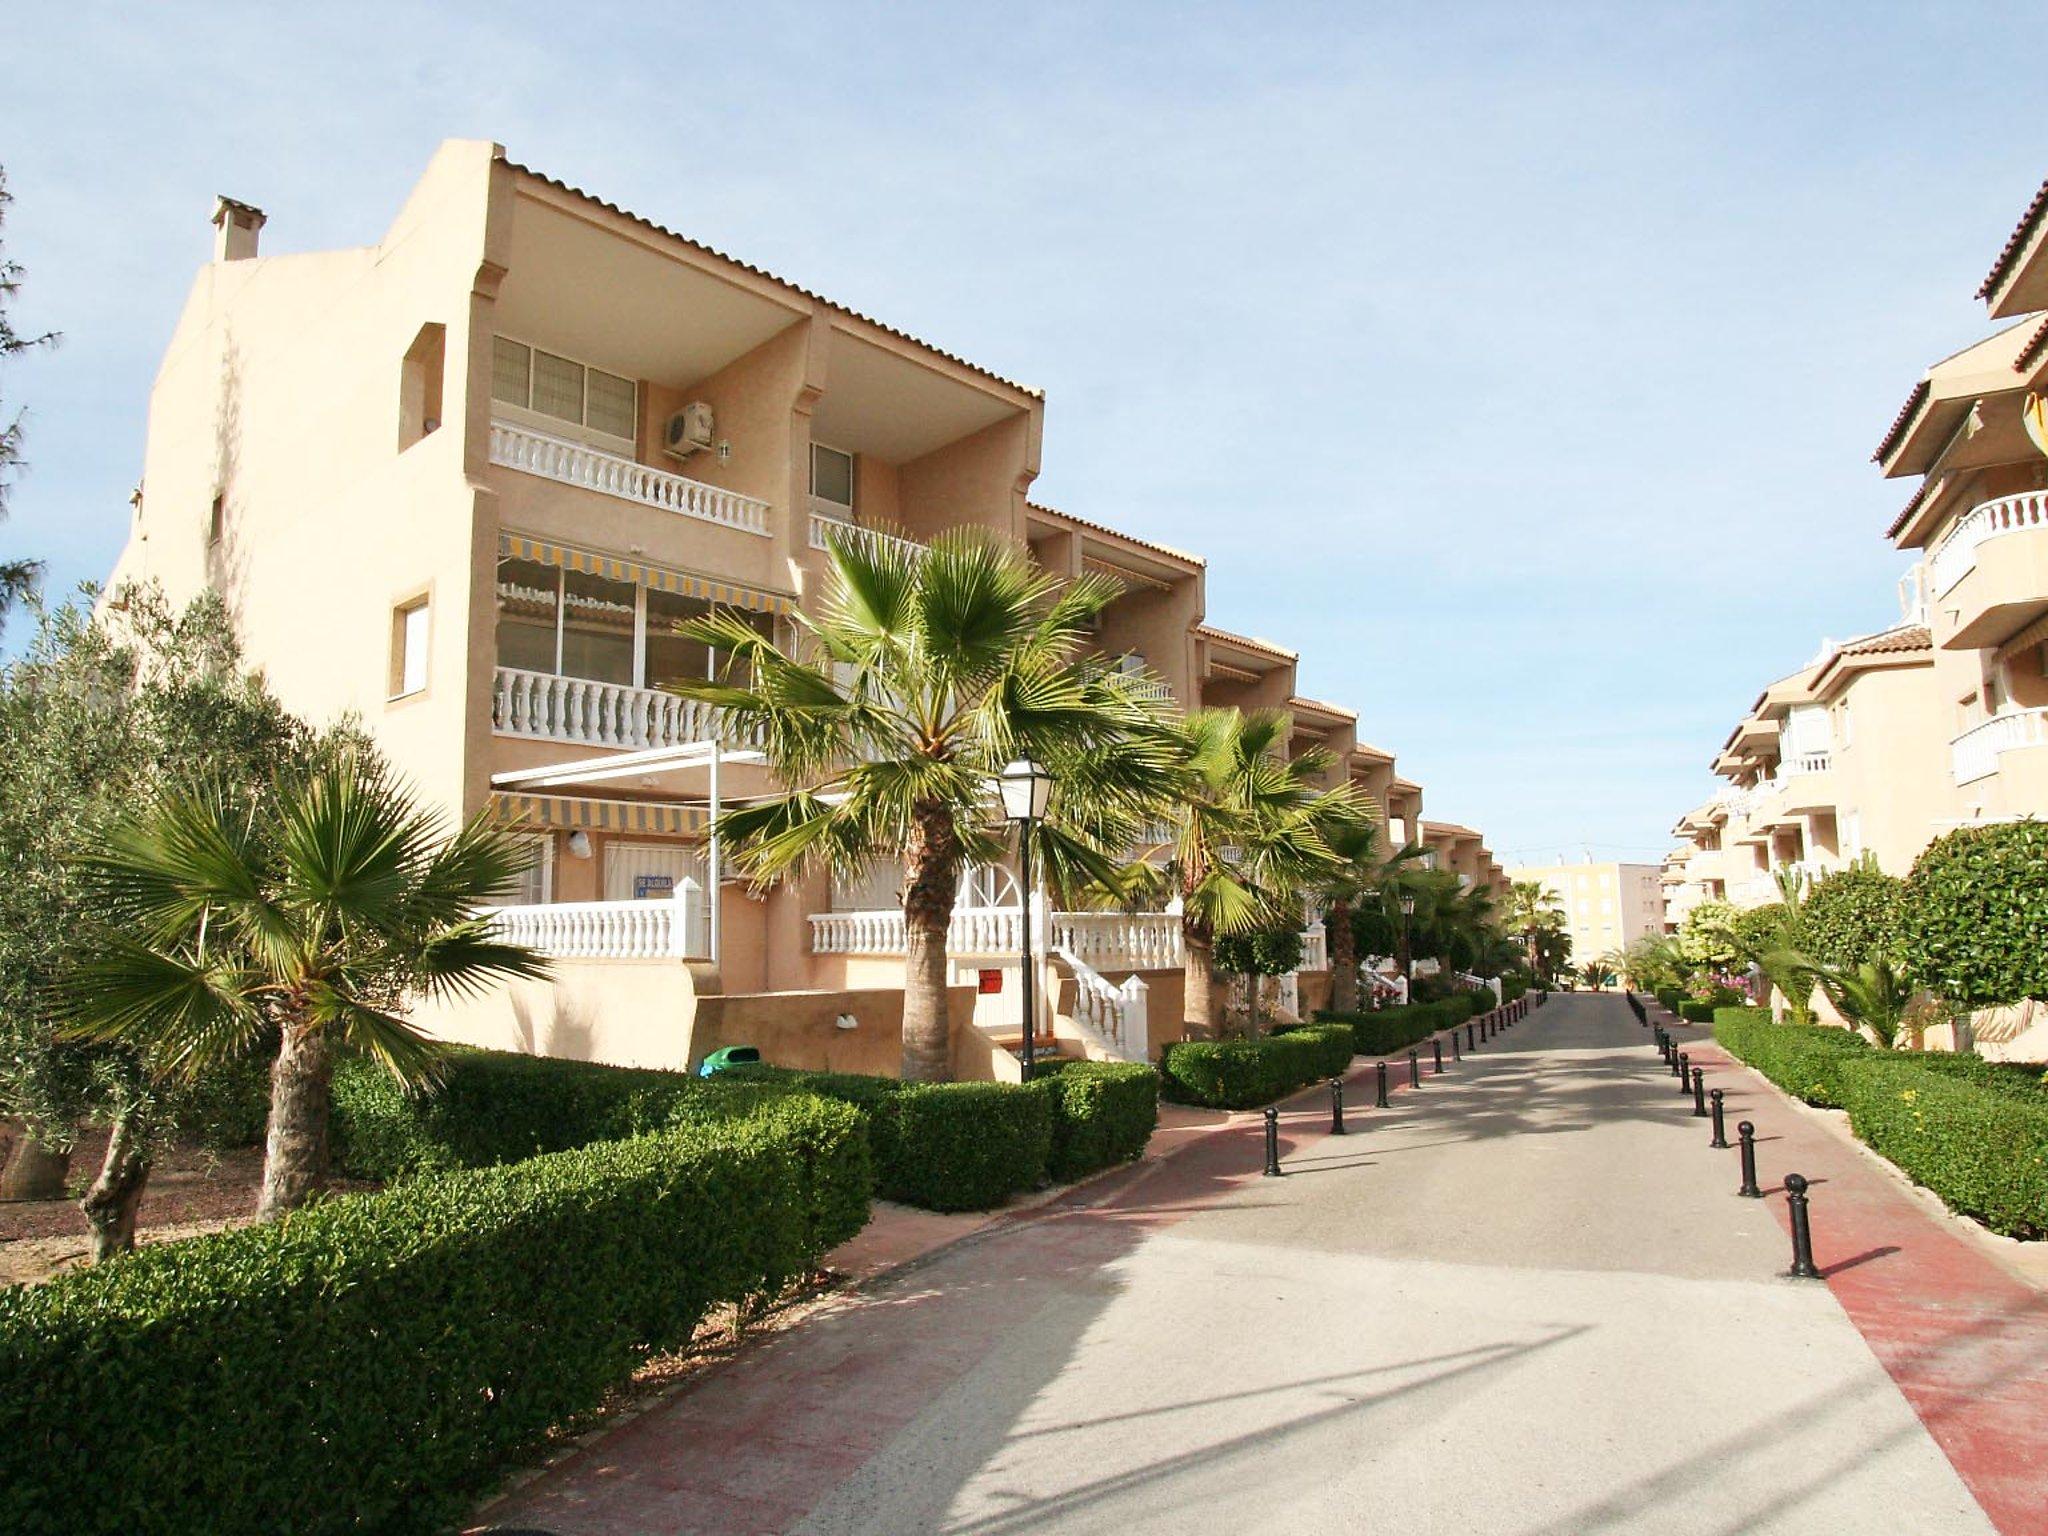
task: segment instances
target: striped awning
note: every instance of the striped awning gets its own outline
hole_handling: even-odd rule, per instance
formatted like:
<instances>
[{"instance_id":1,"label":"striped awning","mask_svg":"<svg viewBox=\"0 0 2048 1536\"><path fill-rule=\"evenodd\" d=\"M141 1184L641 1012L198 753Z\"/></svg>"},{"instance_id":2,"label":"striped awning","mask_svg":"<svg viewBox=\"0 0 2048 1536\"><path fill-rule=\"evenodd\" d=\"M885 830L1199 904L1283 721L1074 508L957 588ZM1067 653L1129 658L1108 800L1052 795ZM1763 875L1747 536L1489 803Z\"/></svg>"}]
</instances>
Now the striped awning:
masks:
<instances>
[{"instance_id":1,"label":"striped awning","mask_svg":"<svg viewBox=\"0 0 2048 1536\"><path fill-rule=\"evenodd\" d=\"M2029 649L2048 643L2048 615L2044 615L2021 630L1997 649L1996 657L2001 663Z\"/></svg>"},{"instance_id":2,"label":"striped awning","mask_svg":"<svg viewBox=\"0 0 2048 1536\"><path fill-rule=\"evenodd\" d=\"M584 550L525 535L500 532L499 556L528 560L695 598L718 605L782 615L796 611L795 597L640 562Z\"/></svg>"},{"instance_id":3,"label":"striped awning","mask_svg":"<svg viewBox=\"0 0 2048 1536\"><path fill-rule=\"evenodd\" d=\"M575 796L542 795L497 791L491 797L492 816L501 826L642 833L691 838L703 837L711 819L708 807Z\"/></svg>"}]
</instances>

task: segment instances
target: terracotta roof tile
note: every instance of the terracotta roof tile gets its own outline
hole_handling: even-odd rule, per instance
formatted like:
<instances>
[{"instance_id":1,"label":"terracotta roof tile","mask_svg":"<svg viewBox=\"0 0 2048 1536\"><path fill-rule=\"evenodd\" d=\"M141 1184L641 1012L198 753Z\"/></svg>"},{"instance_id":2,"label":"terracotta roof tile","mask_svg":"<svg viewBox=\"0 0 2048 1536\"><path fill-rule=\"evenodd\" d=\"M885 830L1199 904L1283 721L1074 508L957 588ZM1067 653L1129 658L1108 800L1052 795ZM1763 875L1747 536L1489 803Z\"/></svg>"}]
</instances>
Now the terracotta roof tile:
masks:
<instances>
[{"instance_id":1,"label":"terracotta roof tile","mask_svg":"<svg viewBox=\"0 0 2048 1536\"><path fill-rule=\"evenodd\" d=\"M1197 625L1197 632L1207 638L1213 639L1288 661L1298 661L1298 653L1280 646L1272 642L1231 632L1208 624Z\"/></svg>"},{"instance_id":2,"label":"terracotta roof tile","mask_svg":"<svg viewBox=\"0 0 2048 1536\"><path fill-rule=\"evenodd\" d=\"M813 292L766 269L744 261L568 183L505 157L501 157L510 170L604 209L653 232L775 284L804 299L814 302L911 344L1010 389L1042 401L1043 391L1006 377L843 304Z\"/></svg>"},{"instance_id":3,"label":"terracotta roof tile","mask_svg":"<svg viewBox=\"0 0 2048 1536\"><path fill-rule=\"evenodd\" d=\"M1839 647L1839 655L1887 654L1932 649L1931 631L1924 625L1907 625L1849 642Z\"/></svg>"},{"instance_id":4,"label":"terracotta roof tile","mask_svg":"<svg viewBox=\"0 0 2048 1536\"><path fill-rule=\"evenodd\" d=\"M1048 505L1027 501L1029 511L1053 517L1199 567L1206 567L1206 560L1202 557L1116 528Z\"/></svg>"},{"instance_id":5,"label":"terracotta roof tile","mask_svg":"<svg viewBox=\"0 0 2048 1536\"><path fill-rule=\"evenodd\" d=\"M2048 181L2044 181L2022 215L1977 292L1976 298L1989 300L2010 275L2013 267L2033 233L2044 212L2048 212Z\"/></svg>"},{"instance_id":6,"label":"terracotta roof tile","mask_svg":"<svg viewBox=\"0 0 2048 1536\"><path fill-rule=\"evenodd\" d=\"M1931 393L1931 382L1924 377L1915 385L1872 456L1873 461L1881 465L1899 445L1913 420L1925 405Z\"/></svg>"},{"instance_id":7,"label":"terracotta roof tile","mask_svg":"<svg viewBox=\"0 0 2048 1536\"><path fill-rule=\"evenodd\" d=\"M2048 350L2048 319L2044 319L2021 349L2014 361L2013 366L2015 372L2024 373Z\"/></svg>"}]
</instances>

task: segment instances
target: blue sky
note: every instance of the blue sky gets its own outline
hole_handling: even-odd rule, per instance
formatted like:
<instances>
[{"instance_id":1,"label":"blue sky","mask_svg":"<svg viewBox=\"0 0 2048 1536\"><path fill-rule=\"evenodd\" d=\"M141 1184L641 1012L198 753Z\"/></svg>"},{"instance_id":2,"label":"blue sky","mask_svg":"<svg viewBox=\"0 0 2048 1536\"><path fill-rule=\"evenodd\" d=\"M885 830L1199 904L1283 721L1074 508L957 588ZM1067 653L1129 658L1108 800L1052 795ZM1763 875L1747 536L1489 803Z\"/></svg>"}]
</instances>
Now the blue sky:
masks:
<instances>
[{"instance_id":1,"label":"blue sky","mask_svg":"<svg viewBox=\"0 0 2048 1536\"><path fill-rule=\"evenodd\" d=\"M54 587L105 573L124 536L150 378L195 267L206 259L216 191L264 206L270 252L372 242L442 137L493 137L524 160L1048 392L1041 500L1208 556L1210 620L1299 648L1304 692L1359 708L1362 731L1426 786L1427 814L1481 826L1502 856L1653 857L1674 818L1707 787L1706 760L1758 688L1838 637L1890 623L1901 560L1880 537L1907 488L1879 480L1868 455L1921 368L1989 330L1972 292L2048 165L2031 76L2042 35L2035 5L781 6L61 6L31 3L10 14L0 150L15 195L6 244L29 271L19 323L63 330L63 348L9 369L0 399L29 407L29 460L0 549L47 558Z\"/></svg>"}]
</instances>

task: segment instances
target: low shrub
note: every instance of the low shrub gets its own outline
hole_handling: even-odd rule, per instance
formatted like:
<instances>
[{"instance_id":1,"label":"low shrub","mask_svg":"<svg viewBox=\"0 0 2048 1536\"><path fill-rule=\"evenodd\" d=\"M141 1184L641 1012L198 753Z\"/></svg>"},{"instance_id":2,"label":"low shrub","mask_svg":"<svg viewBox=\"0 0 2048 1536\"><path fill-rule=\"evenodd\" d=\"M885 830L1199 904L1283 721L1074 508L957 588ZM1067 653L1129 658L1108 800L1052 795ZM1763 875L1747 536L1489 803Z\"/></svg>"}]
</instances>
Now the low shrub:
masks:
<instances>
[{"instance_id":1,"label":"low shrub","mask_svg":"<svg viewBox=\"0 0 2048 1536\"><path fill-rule=\"evenodd\" d=\"M1678 988L1668 986L1655 989L1654 995L1661 1006L1667 1011L1675 1015L1686 1000L1685 994Z\"/></svg>"},{"instance_id":2,"label":"low shrub","mask_svg":"<svg viewBox=\"0 0 2048 1536\"><path fill-rule=\"evenodd\" d=\"M1047 1160L1047 1172L1054 1182L1069 1182L1097 1170L1139 1158L1156 1126L1160 1075L1148 1065L1137 1063L1075 1062L1064 1064L1041 1079L1042 1090L1051 1101L1051 1145Z\"/></svg>"},{"instance_id":3,"label":"low shrub","mask_svg":"<svg viewBox=\"0 0 2048 1536\"><path fill-rule=\"evenodd\" d=\"M1976 1218L1995 1231L2016 1238L2048 1238L2048 1093L2024 1089L2011 1074L1979 1074L1958 1056L1937 1067L1935 1058L1870 1050L1843 1077L1841 1096L1856 1136L1958 1212Z\"/></svg>"},{"instance_id":4,"label":"low shrub","mask_svg":"<svg viewBox=\"0 0 2048 1536\"><path fill-rule=\"evenodd\" d=\"M1844 1067L1872 1053L1861 1036L1840 1028L1773 1023L1766 1010L1748 1007L1721 1008L1713 1020L1715 1041L1779 1087L1810 1104L1834 1108L1842 1107Z\"/></svg>"},{"instance_id":5,"label":"low shrub","mask_svg":"<svg viewBox=\"0 0 2048 1536\"><path fill-rule=\"evenodd\" d=\"M1353 1031L1342 1023L1317 1023L1256 1039L1176 1042L1166 1047L1160 1066L1163 1093L1176 1100L1221 1108L1245 1108L1268 1103L1307 1083L1338 1075L1347 1068L1353 1053Z\"/></svg>"},{"instance_id":6,"label":"low shrub","mask_svg":"<svg viewBox=\"0 0 2048 1536\"><path fill-rule=\"evenodd\" d=\"M1417 1004L1384 1009L1374 1012L1318 1014L1319 1020L1347 1026L1351 1032L1354 1054L1377 1056L1394 1054L1452 1024L1441 1004Z\"/></svg>"},{"instance_id":7,"label":"low shrub","mask_svg":"<svg viewBox=\"0 0 2048 1536\"><path fill-rule=\"evenodd\" d=\"M639 1134L668 1124L685 1098L720 1099L719 1085L678 1072L620 1067L498 1051L455 1049L446 1056L439 1085L416 1093L402 1088L376 1063L358 1058L341 1062L334 1073L332 1135L335 1168L350 1177L387 1180L417 1173L486 1166Z\"/></svg>"},{"instance_id":8,"label":"low shrub","mask_svg":"<svg viewBox=\"0 0 2048 1536\"><path fill-rule=\"evenodd\" d=\"M1679 1018L1691 1023L1710 1024L1715 1022L1718 1012L1730 1004L1688 999L1681 1001L1676 1011Z\"/></svg>"},{"instance_id":9,"label":"low shrub","mask_svg":"<svg viewBox=\"0 0 2048 1536\"><path fill-rule=\"evenodd\" d=\"M418 1177L380 1193L323 1200L281 1221L165 1244L34 1287L0 1290L0 1529L133 1536L204 1531L219 1536L439 1530L457 1523L505 1466L592 1410L650 1354L683 1346L713 1307L775 1293L809 1273L867 1203L868 1149L855 1111L814 1097L784 1096L753 1118L687 1126L492 1168Z\"/></svg>"},{"instance_id":10,"label":"low shrub","mask_svg":"<svg viewBox=\"0 0 2048 1536\"><path fill-rule=\"evenodd\" d=\"M873 1076L808 1072L763 1066L742 1068L721 1076L805 1091L852 1104L865 1112L879 1197L938 1211L987 1210L1044 1182L1052 1147L1054 1105L1052 1096L1034 1086L988 1082L917 1084Z\"/></svg>"},{"instance_id":11,"label":"low shrub","mask_svg":"<svg viewBox=\"0 0 2048 1536\"><path fill-rule=\"evenodd\" d=\"M1527 977L1518 973L1510 973L1502 976L1502 992L1503 1000L1509 1002L1518 1001L1530 991L1530 983Z\"/></svg>"}]
</instances>

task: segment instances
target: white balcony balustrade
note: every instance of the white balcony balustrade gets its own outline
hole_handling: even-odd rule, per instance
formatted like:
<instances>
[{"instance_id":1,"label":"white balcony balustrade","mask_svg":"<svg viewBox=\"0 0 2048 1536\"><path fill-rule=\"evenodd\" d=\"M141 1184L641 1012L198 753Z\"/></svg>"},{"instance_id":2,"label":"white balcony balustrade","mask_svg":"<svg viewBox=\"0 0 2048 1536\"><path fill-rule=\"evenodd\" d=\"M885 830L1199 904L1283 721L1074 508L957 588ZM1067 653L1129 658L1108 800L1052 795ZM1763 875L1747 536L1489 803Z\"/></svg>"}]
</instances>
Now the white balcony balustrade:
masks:
<instances>
[{"instance_id":1,"label":"white balcony balustrade","mask_svg":"<svg viewBox=\"0 0 2048 1536\"><path fill-rule=\"evenodd\" d=\"M907 927L901 909L876 909L815 914L810 917L813 954L897 956L907 953ZM1013 907L999 908L955 908L948 930L947 949L951 956L1014 955L1021 951L1022 926L1020 913Z\"/></svg>"},{"instance_id":2,"label":"white balcony balustrade","mask_svg":"<svg viewBox=\"0 0 2048 1536\"><path fill-rule=\"evenodd\" d=\"M768 503L583 444L506 422L491 423L490 460L495 465L760 536L769 534Z\"/></svg>"},{"instance_id":3,"label":"white balcony balustrade","mask_svg":"<svg viewBox=\"0 0 2048 1536\"><path fill-rule=\"evenodd\" d=\"M2008 533L2048 527L2048 491L2031 491L1980 503L1956 522L1927 562L1928 584L1935 598L1943 597L1976 567L1978 550L1986 541Z\"/></svg>"},{"instance_id":4,"label":"white balcony balustrade","mask_svg":"<svg viewBox=\"0 0 2048 1536\"><path fill-rule=\"evenodd\" d=\"M1952 743L1952 768L1954 780L1958 785L1968 784L1998 773L2000 755L2009 751L2048 746L2048 709L2035 708L2008 712L1997 715L1955 738Z\"/></svg>"},{"instance_id":5,"label":"white balcony balustrade","mask_svg":"<svg viewBox=\"0 0 2048 1536\"><path fill-rule=\"evenodd\" d=\"M507 941L525 945L553 957L585 959L696 959L708 956L708 904L697 882L686 879L672 898L660 900L559 903L500 907L492 910L493 930Z\"/></svg>"},{"instance_id":6,"label":"white balcony balustrade","mask_svg":"<svg viewBox=\"0 0 2048 1536\"><path fill-rule=\"evenodd\" d=\"M735 729L716 708L660 690L504 667L496 668L491 721L495 734L605 748L636 750L716 739L732 746L753 745L752 734Z\"/></svg>"},{"instance_id":7,"label":"white balcony balustrade","mask_svg":"<svg viewBox=\"0 0 2048 1536\"><path fill-rule=\"evenodd\" d=\"M1097 1036L1116 1056L1126 1060L1143 1061L1149 1058L1148 986L1141 976L1132 974L1121 984L1112 984L1071 951L1056 948L1055 953L1067 966L1075 981L1075 1021Z\"/></svg>"},{"instance_id":8,"label":"white balcony balustrade","mask_svg":"<svg viewBox=\"0 0 2048 1536\"><path fill-rule=\"evenodd\" d=\"M1052 914L1053 945L1069 952L1097 970L1152 970L1177 968L1182 964L1181 919L1172 913L1108 913L1066 912Z\"/></svg>"},{"instance_id":9,"label":"white balcony balustrade","mask_svg":"<svg viewBox=\"0 0 2048 1536\"><path fill-rule=\"evenodd\" d=\"M1790 758L1782 772L1792 774L1811 774L1828 772L1832 765L1832 756L1829 750L1798 752ZM1780 779L1773 782L1782 782L1782 773Z\"/></svg>"},{"instance_id":10,"label":"white balcony balustrade","mask_svg":"<svg viewBox=\"0 0 2048 1536\"><path fill-rule=\"evenodd\" d=\"M858 525L839 518L812 513L809 520L809 542L811 548L822 551L830 549L829 537L835 535L845 546L863 550L872 555L885 550L893 550L907 554L914 559L922 558L926 551L925 546L915 541Z\"/></svg>"},{"instance_id":11,"label":"white balcony balustrade","mask_svg":"<svg viewBox=\"0 0 2048 1536\"><path fill-rule=\"evenodd\" d=\"M1302 955L1299 969L1317 971L1330 969L1326 930L1319 924L1304 931Z\"/></svg>"}]
</instances>

